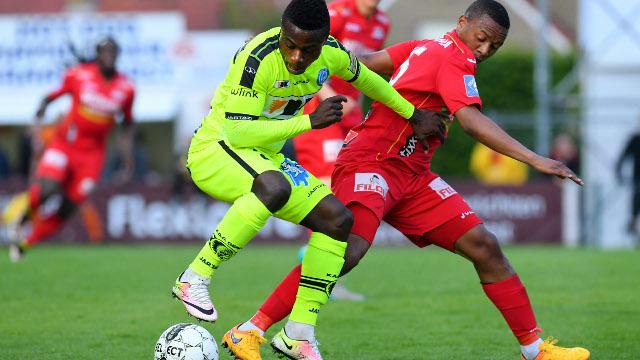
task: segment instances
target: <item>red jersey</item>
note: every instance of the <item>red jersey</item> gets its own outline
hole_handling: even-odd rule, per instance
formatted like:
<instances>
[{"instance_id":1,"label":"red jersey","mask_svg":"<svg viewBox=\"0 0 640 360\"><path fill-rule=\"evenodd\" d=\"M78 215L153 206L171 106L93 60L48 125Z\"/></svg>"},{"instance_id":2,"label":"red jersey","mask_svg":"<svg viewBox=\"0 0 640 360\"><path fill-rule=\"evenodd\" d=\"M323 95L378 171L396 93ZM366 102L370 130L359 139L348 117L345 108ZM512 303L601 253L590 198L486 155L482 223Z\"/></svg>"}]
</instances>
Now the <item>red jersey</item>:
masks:
<instances>
[{"instance_id":1,"label":"red jersey","mask_svg":"<svg viewBox=\"0 0 640 360\"><path fill-rule=\"evenodd\" d=\"M330 19L330 33L338 40L350 51L357 55L381 50L383 46L390 29L390 22L387 16L384 12L377 10L373 15L368 18L361 15L358 11L354 0L337 0L328 4ZM349 83L334 76L330 81L329 84L337 93L348 96L358 101L360 94L358 90ZM352 116L346 116L341 123L347 130L362 121L362 116L361 111L354 111Z\"/></svg>"},{"instance_id":2,"label":"red jersey","mask_svg":"<svg viewBox=\"0 0 640 360\"><path fill-rule=\"evenodd\" d=\"M392 59L395 71L390 83L402 96L418 108L445 112L452 115L464 106L474 105L480 108L482 104L475 81L476 61L474 54L458 37L455 31L451 31L441 38L434 40L415 40L402 43L386 49ZM338 157L337 165L357 159L357 161L378 161L388 159L400 160L410 171L418 173L430 170L430 162L435 150L440 144L440 140L435 137L429 138L429 151L426 153L413 134L411 125L403 118L378 102L374 103L366 121L352 129L345 139L345 146Z\"/></svg>"},{"instance_id":3,"label":"red jersey","mask_svg":"<svg viewBox=\"0 0 640 360\"><path fill-rule=\"evenodd\" d=\"M60 141L69 144L74 148L87 149L104 148L106 143L109 132L114 125L116 116L122 112L125 122L132 122L132 107L134 96L134 88L132 83L121 73L116 74L114 78L106 80L101 73L99 67L96 63L79 64L71 68L66 72L62 85L56 90L46 96L52 100L69 93L72 97L72 107L56 130L54 141Z\"/></svg>"}]
</instances>

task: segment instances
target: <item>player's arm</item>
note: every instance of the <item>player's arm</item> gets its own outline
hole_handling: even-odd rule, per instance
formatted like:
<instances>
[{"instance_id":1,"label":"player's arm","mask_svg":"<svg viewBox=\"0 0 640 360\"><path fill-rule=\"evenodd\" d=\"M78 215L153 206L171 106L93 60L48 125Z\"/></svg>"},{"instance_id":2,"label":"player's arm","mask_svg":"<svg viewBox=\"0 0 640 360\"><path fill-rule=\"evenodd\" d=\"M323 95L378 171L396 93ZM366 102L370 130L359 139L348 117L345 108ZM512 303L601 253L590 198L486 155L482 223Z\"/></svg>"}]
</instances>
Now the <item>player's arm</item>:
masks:
<instances>
[{"instance_id":1,"label":"player's arm","mask_svg":"<svg viewBox=\"0 0 640 360\"><path fill-rule=\"evenodd\" d=\"M509 135L494 122L486 116L475 106L468 105L456 110L455 115L464 131L478 141L490 148L504 155L528 164L537 170L544 173L557 176L563 178L568 178L580 185L584 182L561 162L541 156L527 148Z\"/></svg>"},{"instance_id":2,"label":"player's arm","mask_svg":"<svg viewBox=\"0 0 640 360\"><path fill-rule=\"evenodd\" d=\"M36 123L40 122L43 118L45 114L47 108L50 103L54 101L61 96L65 94L70 93L72 89L73 75L73 70L70 70L65 73L62 83L58 88L51 92L46 95L40 102L38 107L36 111L35 118Z\"/></svg>"},{"instance_id":3,"label":"player's arm","mask_svg":"<svg viewBox=\"0 0 640 360\"><path fill-rule=\"evenodd\" d=\"M249 147L265 145L288 139L311 129L323 128L339 121L342 115L342 102L347 100L341 95L324 100L313 113L308 115L300 115L284 120L260 120L260 115L266 102L267 90L277 79L272 75L276 73L268 70L268 63L257 66L250 61L232 64L230 71L237 71L242 74L238 78L238 91L234 91L235 95L230 93L224 105L224 129L230 144L236 147ZM259 69L253 74L245 69Z\"/></svg>"},{"instance_id":4,"label":"player's arm","mask_svg":"<svg viewBox=\"0 0 640 360\"><path fill-rule=\"evenodd\" d=\"M369 69L379 74L391 76L400 65L407 59L418 44L419 41L415 40L411 40L397 44L379 51L359 55L359 60Z\"/></svg>"},{"instance_id":5,"label":"player's arm","mask_svg":"<svg viewBox=\"0 0 640 360\"><path fill-rule=\"evenodd\" d=\"M360 62L368 68L373 71L379 74L390 76L394 73L394 65L391 57L386 50L382 50L374 52L362 54L359 57Z\"/></svg>"}]
</instances>

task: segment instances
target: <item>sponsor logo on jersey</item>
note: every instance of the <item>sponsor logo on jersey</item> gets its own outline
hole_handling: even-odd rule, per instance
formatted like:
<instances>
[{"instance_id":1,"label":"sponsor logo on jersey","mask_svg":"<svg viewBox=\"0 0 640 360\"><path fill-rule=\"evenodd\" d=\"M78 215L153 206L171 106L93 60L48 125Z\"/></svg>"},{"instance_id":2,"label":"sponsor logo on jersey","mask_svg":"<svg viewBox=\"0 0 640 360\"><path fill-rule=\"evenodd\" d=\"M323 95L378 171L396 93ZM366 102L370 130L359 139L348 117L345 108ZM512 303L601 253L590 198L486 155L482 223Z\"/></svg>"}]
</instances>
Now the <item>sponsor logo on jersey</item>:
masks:
<instances>
[{"instance_id":1,"label":"sponsor logo on jersey","mask_svg":"<svg viewBox=\"0 0 640 360\"><path fill-rule=\"evenodd\" d=\"M257 71L255 68L248 66L247 66L244 68L244 72L249 73L247 74L255 75Z\"/></svg>"},{"instance_id":2,"label":"sponsor logo on jersey","mask_svg":"<svg viewBox=\"0 0 640 360\"><path fill-rule=\"evenodd\" d=\"M466 95L469 97L479 97L479 93L476 82L475 77L472 75L463 75L464 84L465 84Z\"/></svg>"},{"instance_id":3,"label":"sponsor logo on jersey","mask_svg":"<svg viewBox=\"0 0 640 360\"><path fill-rule=\"evenodd\" d=\"M361 31L361 27L359 24L355 23L347 22L345 25L345 30L357 33Z\"/></svg>"},{"instance_id":4,"label":"sponsor logo on jersey","mask_svg":"<svg viewBox=\"0 0 640 360\"><path fill-rule=\"evenodd\" d=\"M477 64L477 63L476 59L472 58L467 58L466 60L471 63L476 64Z\"/></svg>"},{"instance_id":5,"label":"sponsor logo on jersey","mask_svg":"<svg viewBox=\"0 0 640 360\"><path fill-rule=\"evenodd\" d=\"M231 120L256 120L260 117L254 115L238 113L235 113L225 112L225 118ZM197 128L196 131L197 133Z\"/></svg>"},{"instance_id":6,"label":"sponsor logo on jersey","mask_svg":"<svg viewBox=\"0 0 640 360\"><path fill-rule=\"evenodd\" d=\"M342 147L343 141L340 139L327 139L322 142L323 154L323 160L326 162L335 162L340 151Z\"/></svg>"},{"instance_id":7,"label":"sponsor logo on jersey","mask_svg":"<svg viewBox=\"0 0 640 360\"><path fill-rule=\"evenodd\" d=\"M444 38L440 38L435 40L438 44L445 48L446 48L453 44L454 43L450 40Z\"/></svg>"},{"instance_id":8,"label":"sponsor logo on jersey","mask_svg":"<svg viewBox=\"0 0 640 360\"><path fill-rule=\"evenodd\" d=\"M294 81L293 83L294 87L296 85L306 84L310 82L309 81L308 79L304 79L302 80Z\"/></svg>"},{"instance_id":9,"label":"sponsor logo on jersey","mask_svg":"<svg viewBox=\"0 0 640 360\"><path fill-rule=\"evenodd\" d=\"M256 90L243 88L235 88L237 89L232 89L230 92L232 95L246 97L258 98L258 94Z\"/></svg>"},{"instance_id":10,"label":"sponsor logo on jersey","mask_svg":"<svg viewBox=\"0 0 640 360\"><path fill-rule=\"evenodd\" d=\"M388 191L388 186L386 180L380 175L376 173L356 173L355 175L354 192L374 192L380 194L384 199Z\"/></svg>"},{"instance_id":11,"label":"sponsor logo on jersey","mask_svg":"<svg viewBox=\"0 0 640 360\"><path fill-rule=\"evenodd\" d=\"M272 119L276 119L281 120L288 119L296 115L302 108L316 93L302 96L290 96L286 97L268 96L265 101L265 105L263 109L262 116Z\"/></svg>"},{"instance_id":12,"label":"sponsor logo on jersey","mask_svg":"<svg viewBox=\"0 0 640 360\"><path fill-rule=\"evenodd\" d=\"M322 68L318 73L316 82L318 86L322 86L324 82L328 79L329 75L329 70L326 68Z\"/></svg>"},{"instance_id":13,"label":"sponsor logo on jersey","mask_svg":"<svg viewBox=\"0 0 640 360\"><path fill-rule=\"evenodd\" d=\"M465 211L467 212L462 212L460 216L461 219L464 219L469 216L473 214L475 214L475 212L473 211Z\"/></svg>"},{"instance_id":14,"label":"sponsor logo on jersey","mask_svg":"<svg viewBox=\"0 0 640 360\"><path fill-rule=\"evenodd\" d=\"M379 26L376 26L372 31L371 36L374 40L375 39L379 40L384 38L385 36L385 32L383 28Z\"/></svg>"},{"instance_id":15,"label":"sponsor logo on jersey","mask_svg":"<svg viewBox=\"0 0 640 360\"><path fill-rule=\"evenodd\" d=\"M439 177L430 182L428 186L434 191L442 198L440 199L445 199L453 195L457 194L457 192L447 183L442 179Z\"/></svg>"},{"instance_id":16,"label":"sponsor logo on jersey","mask_svg":"<svg viewBox=\"0 0 640 360\"><path fill-rule=\"evenodd\" d=\"M408 157L414 153L416 149L418 141L416 136L413 133L412 135L408 137L406 141L404 146L398 151L398 155L402 157Z\"/></svg>"},{"instance_id":17,"label":"sponsor logo on jersey","mask_svg":"<svg viewBox=\"0 0 640 360\"><path fill-rule=\"evenodd\" d=\"M358 136L358 132L356 132L352 130L350 130L346 136L344 140L344 142L343 146L345 146L347 145Z\"/></svg>"},{"instance_id":18,"label":"sponsor logo on jersey","mask_svg":"<svg viewBox=\"0 0 640 360\"><path fill-rule=\"evenodd\" d=\"M276 80L273 86L273 87L277 89L280 88L286 88L290 87L290 80Z\"/></svg>"},{"instance_id":19,"label":"sponsor logo on jersey","mask_svg":"<svg viewBox=\"0 0 640 360\"><path fill-rule=\"evenodd\" d=\"M308 178L309 180L310 175L307 170L300 165L293 161L287 158L286 157L280 166L280 171L288 175L292 182L294 186L298 186L302 184L305 186L309 186Z\"/></svg>"}]
</instances>

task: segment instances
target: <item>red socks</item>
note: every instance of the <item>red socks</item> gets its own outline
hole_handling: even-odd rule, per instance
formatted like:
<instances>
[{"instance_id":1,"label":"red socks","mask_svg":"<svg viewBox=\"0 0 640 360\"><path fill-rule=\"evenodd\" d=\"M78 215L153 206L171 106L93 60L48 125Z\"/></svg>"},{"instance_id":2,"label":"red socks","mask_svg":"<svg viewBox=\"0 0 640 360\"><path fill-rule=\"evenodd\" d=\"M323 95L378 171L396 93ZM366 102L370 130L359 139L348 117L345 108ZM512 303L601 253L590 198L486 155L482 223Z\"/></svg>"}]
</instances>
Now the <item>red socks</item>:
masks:
<instances>
[{"instance_id":1,"label":"red socks","mask_svg":"<svg viewBox=\"0 0 640 360\"><path fill-rule=\"evenodd\" d=\"M266 332L271 325L280 321L289 315L292 309L296 298L301 272L301 264L298 264L283 280L267 299L260 308L251 320L251 322L262 330Z\"/></svg>"},{"instance_id":2,"label":"red socks","mask_svg":"<svg viewBox=\"0 0 640 360\"><path fill-rule=\"evenodd\" d=\"M536 320L526 291L517 274L511 277L496 283L486 284L482 285L483 289L487 295L502 314L508 325L518 340L521 345L527 345L532 343L539 338L537 334L541 329L536 327Z\"/></svg>"}]
</instances>

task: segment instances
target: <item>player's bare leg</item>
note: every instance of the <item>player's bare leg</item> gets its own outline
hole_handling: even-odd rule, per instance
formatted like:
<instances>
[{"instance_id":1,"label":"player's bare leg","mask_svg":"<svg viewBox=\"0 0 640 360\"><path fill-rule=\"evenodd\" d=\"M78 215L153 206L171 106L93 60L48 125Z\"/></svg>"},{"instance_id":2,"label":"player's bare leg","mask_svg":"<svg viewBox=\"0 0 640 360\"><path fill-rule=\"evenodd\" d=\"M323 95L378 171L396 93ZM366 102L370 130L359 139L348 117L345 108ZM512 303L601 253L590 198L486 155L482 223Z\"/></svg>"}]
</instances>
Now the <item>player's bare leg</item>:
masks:
<instances>
[{"instance_id":1,"label":"player's bare leg","mask_svg":"<svg viewBox=\"0 0 640 360\"><path fill-rule=\"evenodd\" d=\"M572 360L589 360L590 352L582 348L563 348L555 345L555 341L543 341L536 334L542 330L537 327L536 320L526 291L519 278L507 259L504 255L495 236L482 225L477 225L461 237L454 245L457 252L471 261L474 265L486 294L502 314L513 333L520 343L523 360L542 360L549 359Z\"/></svg>"}]
</instances>

